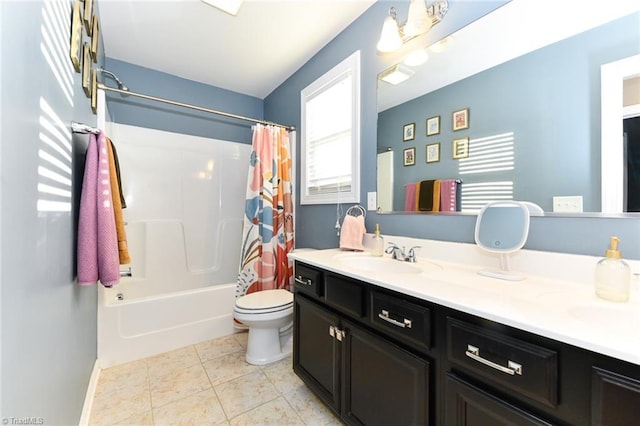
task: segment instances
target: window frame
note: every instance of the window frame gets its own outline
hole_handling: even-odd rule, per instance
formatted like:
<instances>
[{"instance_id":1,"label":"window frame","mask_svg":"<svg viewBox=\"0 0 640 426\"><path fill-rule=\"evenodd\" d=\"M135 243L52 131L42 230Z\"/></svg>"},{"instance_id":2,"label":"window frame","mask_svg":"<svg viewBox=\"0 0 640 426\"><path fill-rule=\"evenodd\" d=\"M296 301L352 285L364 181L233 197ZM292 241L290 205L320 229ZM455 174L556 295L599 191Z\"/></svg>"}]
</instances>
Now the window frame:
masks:
<instances>
[{"instance_id":1,"label":"window frame","mask_svg":"<svg viewBox=\"0 0 640 426\"><path fill-rule=\"evenodd\" d=\"M346 203L360 203L360 113L360 52L359 49L301 91L301 151L300 184L300 205ZM349 192L342 192L310 194L307 179L307 171L308 153L306 127L306 103L320 93L325 91L341 80L346 73L351 73L352 83L351 139L351 187Z\"/></svg>"}]
</instances>

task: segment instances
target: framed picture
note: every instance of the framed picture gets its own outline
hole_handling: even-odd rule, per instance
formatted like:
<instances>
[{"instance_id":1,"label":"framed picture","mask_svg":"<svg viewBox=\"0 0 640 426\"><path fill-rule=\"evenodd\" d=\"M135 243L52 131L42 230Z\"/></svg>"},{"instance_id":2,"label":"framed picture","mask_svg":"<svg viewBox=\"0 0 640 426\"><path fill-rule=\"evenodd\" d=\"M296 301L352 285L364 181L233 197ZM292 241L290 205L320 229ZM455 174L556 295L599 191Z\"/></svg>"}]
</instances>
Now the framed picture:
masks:
<instances>
[{"instance_id":1,"label":"framed picture","mask_svg":"<svg viewBox=\"0 0 640 426\"><path fill-rule=\"evenodd\" d=\"M440 116L437 116L429 118L426 121L426 135L429 136L436 135L440 133Z\"/></svg>"},{"instance_id":2,"label":"framed picture","mask_svg":"<svg viewBox=\"0 0 640 426\"><path fill-rule=\"evenodd\" d=\"M403 165L406 166L410 166L415 164L415 147L411 147L413 148L408 148L403 150Z\"/></svg>"},{"instance_id":3,"label":"framed picture","mask_svg":"<svg viewBox=\"0 0 640 426\"><path fill-rule=\"evenodd\" d=\"M84 12L83 16L85 28L87 33L87 35L91 36L92 34L92 30L93 4L93 0L84 0Z\"/></svg>"},{"instance_id":4,"label":"framed picture","mask_svg":"<svg viewBox=\"0 0 640 426\"><path fill-rule=\"evenodd\" d=\"M97 72L95 68L92 68L91 71L91 108L93 113L96 114L97 110Z\"/></svg>"},{"instance_id":5,"label":"framed picture","mask_svg":"<svg viewBox=\"0 0 640 426\"><path fill-rule=\"evenodd\" d=\"M415 137L415 123L411 123L403 126L403 141L409 141L414 139Z\"/></svg>"},{"instance_id":6,"label":"framed picture","mask_svg":"<svg viewBox=\"0 0 640 426\"><path fill-rule=\"evenodd\" d=\"M91 53L91 57L94 63L97 63L98 55L99 33L99 29L98 18L94 15L92 19L92 30Z\"/></svg>"},{"instance_id":7,"label":"framed picture","mask_svg":"<svg viewBox=\"0 0 640 426\"><path fill-rule=\"evenodd\" d=\"M73 7L71 26L70 49L70 59L76 72L81 72L81 52L82 30L81 1L79 0L75 0Z\"/></svg>"},{"instance_id":8,"label":"framed picture","mask_svg":"<svg viewBox=\"0 0 640 426\"><path fill-rule=\"evenodd\" d=\"M452 145L452 158L455 159L467 158L469 155L469 137L462 138L453 140Z\"/></svg>"},{"instance_id":9,"label":"framed picture","mask_svg":"<svg viewBox=\"0 0 640 426\"><path fill-rule=\"evenodd\" d=\"M91 69L92 61L89 44L86 41L83 46L83 51L82 74L82 87L87 97L91 97Z\"/></svg>"},{"instance_id":10,"label":"framed picture","mask_svg":"<svg viewBox=\"0 0 640 426\"><path fill-rule=\"evenodd\" d=\"M426 161L427 163L438 162L440 159L440 143L435 143L431 144L426 145Z\"/></svg>"},{"instance_id":11,"label":"framed picture","mask_svg":"<svg viewBox=\"0 0 640 426\"><path fill-rule=\"evenodd\" d=\"M452 112L452 125L453 131L456 131L469 128L469 108L465 108L460 110Z\"/></svg>"}]
</instances>

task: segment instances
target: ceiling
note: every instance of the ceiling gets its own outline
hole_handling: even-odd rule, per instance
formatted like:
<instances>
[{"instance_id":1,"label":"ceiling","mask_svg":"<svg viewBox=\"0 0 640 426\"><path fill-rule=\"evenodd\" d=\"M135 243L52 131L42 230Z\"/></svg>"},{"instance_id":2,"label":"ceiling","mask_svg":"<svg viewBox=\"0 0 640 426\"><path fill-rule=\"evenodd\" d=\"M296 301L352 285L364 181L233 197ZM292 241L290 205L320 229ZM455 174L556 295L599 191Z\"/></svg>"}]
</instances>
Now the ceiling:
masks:
<instances>
[{"instance_id":1,"label":"ceiling","mask_svg":"<svg viewBox=\"0 0 640 426\"><path fill-rule=\"evenodd\" d=\"M103 38L105 55L111 59L115 59L263 99L282 83L376 1L374 0L246 0L235 17L197 0L98 0L101 34Z\"/></svg>"}]
</instances>

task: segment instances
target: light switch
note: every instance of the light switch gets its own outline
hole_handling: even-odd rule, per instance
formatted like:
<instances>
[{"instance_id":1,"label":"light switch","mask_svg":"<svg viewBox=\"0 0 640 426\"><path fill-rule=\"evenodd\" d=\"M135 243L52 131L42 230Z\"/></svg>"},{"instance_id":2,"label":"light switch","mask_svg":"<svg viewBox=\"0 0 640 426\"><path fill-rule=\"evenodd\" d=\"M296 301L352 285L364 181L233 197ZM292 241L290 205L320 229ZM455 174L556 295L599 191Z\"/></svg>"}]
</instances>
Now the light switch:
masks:
<instances>
[{"instance_id":1,"label":"light switch","mask_svg":"<svg viewBox=\"0 0 640 426\"><path fill-rule=\"evenodd\" d=\"M583 196L553 196L553 212L568 213L583 212Z\"/></svg>"},{"instance_id":2,"label":"light switch","mask_svg":"<svg viewBox=\"0 0 640 426\"><path fill-rule=\"evenodd\" d=\"M367 195L367 210L372 211L378 210L377 209L377 193L375 192L368 192Z\"/></svg>"}]
</instances>

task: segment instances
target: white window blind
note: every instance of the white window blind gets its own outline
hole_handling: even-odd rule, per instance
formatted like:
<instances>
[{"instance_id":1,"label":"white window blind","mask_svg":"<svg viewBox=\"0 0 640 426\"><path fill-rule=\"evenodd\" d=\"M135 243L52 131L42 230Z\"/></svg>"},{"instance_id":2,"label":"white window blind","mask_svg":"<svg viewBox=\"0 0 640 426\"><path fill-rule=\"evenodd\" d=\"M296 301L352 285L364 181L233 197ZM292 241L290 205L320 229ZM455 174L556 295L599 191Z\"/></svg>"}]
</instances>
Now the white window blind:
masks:
<instances>
[{"instance_id":1,"label":"white window blind","mask_svg":"<svg viewBox=\"0 0 640 426\"><path fill-rule=\"evenodd\" d=\"M359 202L359 192L359 52L356 52L340 64L302 91L301 96L302 106L302 130L301 204L323 204L341 202Z\"/></svg>"},{"instance_id":2,"label":"white window blind","mask_svg":"<svg viewBox=\"0 0 640 426\"><path fill-rule=\"evenodd\" d=\"M458 165L459 174L465 176L461 189L461 212L479 212L484 205L493 201L513 200L514 191L513 186L513 174L515 167L514 136L513 132L472 139L469 142L469 158L460 159Z\"/></svg>"}]
</instances>

